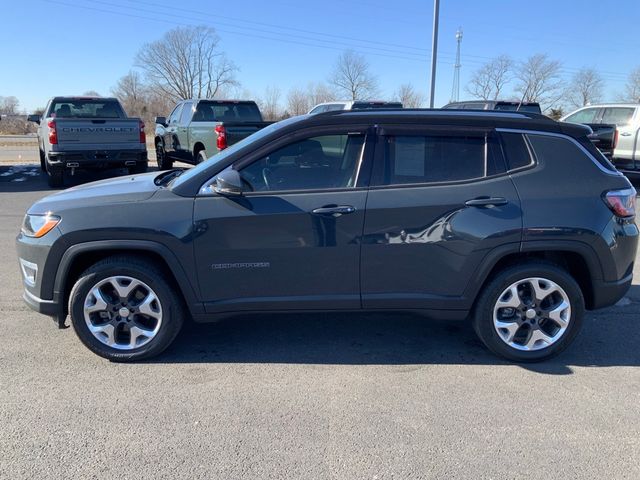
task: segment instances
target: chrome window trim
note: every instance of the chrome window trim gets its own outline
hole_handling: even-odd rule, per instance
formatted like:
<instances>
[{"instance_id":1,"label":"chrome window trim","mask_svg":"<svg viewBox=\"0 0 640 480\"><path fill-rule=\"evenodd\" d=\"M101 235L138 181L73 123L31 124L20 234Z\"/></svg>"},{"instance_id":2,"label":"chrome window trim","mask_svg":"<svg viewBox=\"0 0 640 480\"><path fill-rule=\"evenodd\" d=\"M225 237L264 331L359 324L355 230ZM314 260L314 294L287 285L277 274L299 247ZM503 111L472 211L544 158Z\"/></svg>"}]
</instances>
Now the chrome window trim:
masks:
<instances>
[{"instance_id":1,"label":"chrome window trim","mask_svg":"<svg viewBox=\"0 0 640 480\"><path fill-rule=\"evenodd\" d=\"M546 136L565 139L570 141L582 151L594 164L597 168L607 175L619 177L624 175L622 173L616 170L612 171L606 168L599 163L587 149L571 136L565 134L561 134L553 132L549 132L533 130L502 128L496 128L496 132L515 133L520 133L526 135L531 135Z\"/></svg>"}]
</instances>

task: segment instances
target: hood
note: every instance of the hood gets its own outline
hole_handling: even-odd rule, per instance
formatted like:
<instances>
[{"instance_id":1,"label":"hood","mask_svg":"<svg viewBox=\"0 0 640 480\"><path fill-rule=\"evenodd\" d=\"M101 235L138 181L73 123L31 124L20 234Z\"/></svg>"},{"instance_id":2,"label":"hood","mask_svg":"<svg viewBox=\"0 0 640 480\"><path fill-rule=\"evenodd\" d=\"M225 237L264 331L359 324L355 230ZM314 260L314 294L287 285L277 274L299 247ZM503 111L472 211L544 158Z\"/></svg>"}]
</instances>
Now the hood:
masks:
<instances>
[{"instance_id":1,"label":"hood","mask_svg":"<svg viewBox=\"0 0 640 480\"><path fill-rule=\"evenodd\" d=\"M98 207L108 205L132 203L147 200L163 187L155 186L154 179L159 175L158 171L144 174L133 175L98 181L70 188L43 198L37 202L29 209L29 213L35 213L58 212L69 208L84 207Z\"/></svg>"}]
</instances>

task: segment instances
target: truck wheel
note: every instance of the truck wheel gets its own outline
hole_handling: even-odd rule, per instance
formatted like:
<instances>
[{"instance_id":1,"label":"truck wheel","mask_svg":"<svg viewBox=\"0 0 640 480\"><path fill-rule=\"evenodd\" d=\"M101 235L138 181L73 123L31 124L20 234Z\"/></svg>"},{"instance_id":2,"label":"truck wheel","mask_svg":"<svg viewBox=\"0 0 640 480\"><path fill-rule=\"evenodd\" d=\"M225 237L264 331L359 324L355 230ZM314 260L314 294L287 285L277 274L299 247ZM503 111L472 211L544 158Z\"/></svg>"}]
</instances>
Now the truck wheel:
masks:
<instances>
[{"instance_id":1,"label":"truck wheel","mask_svg":"<svg viewBox=\"0 0 640 480\"><path fill-rule=\"evenodd\" d=\"M148 166L148 162L138 162L134 167L130 167L128 170L129 174L139 174L147 172Z\"/></svg>"},{"instance_id":2,"label":"truck wheel","mask_svg":"<svg viewBox=\"0 0 640 480\"><path fill-rule=\"evenodd\" d=\"M563 351L573 340L581 328L585 309L583 295L576 281L564 270L553 264L539 261L520 264L504 269L485 286L478 299L473 316L473 326L479 337L490 350L500 356L516 362L534 362L548 359Z\"/></svg>"},{"instance_id":3,"label":"truck wheel","mask_svg":"<svg viewBox=\"0 0 640 480\"><path fill-rule=\"evenodd\" d=\"M167 282L165 273L146 260L131 256L113 256L98 262L82 273L70 293L69 310L73 327L83 344L96 354L112 361L124 362L140 360L158 355L171 344L181 329L183 322L183 302Z\"/></svg>"},{"instance_id":4,"label":"truck wheel","mask_svg":"<svg viewBox=\"0 0 640 480\"><path fill-rule=\"evenodd\" d=\"M44 151L41 149L39 149L40 167L40 168L42 172L46 172L46 160Z\"/></svg>"},{"instance_id":5,"label":"truck wheel","mask_svg":"<svg viewBox=\"0 0 640 480\"><path fill-rule=\"evenodd\" d=\"M199 164L205 161L209 158L204 150L202 150L198 152L196 159L196 164Z\"/></svg>"},{"instance_id":6,"label":"truck wheel","mask_svg":"<svg viewBox=\"0 0 640 480\"><path fill-rule=\"evenodd\" d=\"M48 165L45 165L47 170L48 178L48 185L53 188L59 188L63 186L64 182L64 172L62 168L56 167L52 167Z\"/></svg>"},{"instance_id":7,"label":"truck wheel","mask_svg":"<svg viewBox=\"0 0 640 480\"><path fill-rule=\"evenodd\" d=\"M166 152L162 143L158 142L156 145L156 158L159 171L160 170L167 170L173 168L173 162L168 159L166 155Z\"/></svg>"}]
</instances>

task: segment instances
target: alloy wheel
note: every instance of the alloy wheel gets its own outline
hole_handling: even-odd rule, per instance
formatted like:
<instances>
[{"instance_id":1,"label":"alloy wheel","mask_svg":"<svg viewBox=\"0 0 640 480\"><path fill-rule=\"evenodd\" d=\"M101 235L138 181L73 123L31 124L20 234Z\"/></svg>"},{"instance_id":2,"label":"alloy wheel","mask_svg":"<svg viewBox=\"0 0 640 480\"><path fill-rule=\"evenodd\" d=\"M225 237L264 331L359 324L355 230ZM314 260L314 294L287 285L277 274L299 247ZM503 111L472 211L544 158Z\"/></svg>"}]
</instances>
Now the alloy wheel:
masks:
<instances>
[{"instance_id":1,"label":"alloy wheel","mask_svg":"<svg viewBox=\"0 0 640 480\"><path fill-rule=\"evenodd\" d=\"M537 351L555 344L565 334L571 318L571 303L567 294L558 284L548 279L536 277L531 277L513 283L502 292L495 303L493 311L493 323L495 330L502 341L514 349L525 351Z\"/></svg>"},{"instance_id":2,"label":"alloy wheel","mask_svg":"<svg viewBox=\"0 0 640 480\"><path fill-rule=\"evenodd\" d=\"M132 350L140 347L150 342L159 332L163 320L162 306L157 295L146 283L129 276L112 276L100 281L89 290L84 302L84 317L87 327L94 337L107 346L120 350Z\"/></svg>"}]
</instances>

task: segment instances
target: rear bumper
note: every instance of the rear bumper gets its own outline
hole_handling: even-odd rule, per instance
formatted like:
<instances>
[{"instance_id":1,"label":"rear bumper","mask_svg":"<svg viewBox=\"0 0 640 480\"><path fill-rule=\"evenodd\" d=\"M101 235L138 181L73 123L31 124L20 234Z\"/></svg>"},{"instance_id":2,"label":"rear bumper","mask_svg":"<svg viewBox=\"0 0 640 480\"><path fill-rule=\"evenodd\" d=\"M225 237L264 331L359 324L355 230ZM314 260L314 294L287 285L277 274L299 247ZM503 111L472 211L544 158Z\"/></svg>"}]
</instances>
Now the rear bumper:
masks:
<instances>
[{"instance_id":1,"label":"rear bumper","mask_svg":"<svg viewBox=\"0 0 640 480\"><path fill-rule=\"evenodd\" d=\"M623 298L628 291L632 283L633 274L631 274L620 280L612 282L606 282L598 280L594 282L592 302L592 308L597 309L607 307L613 305Z\"/></svg>"},{"instance_id":2,"label":"rear bumper","mask_svg":"<svg viewBox=\"0 0 640 480\"><path fill-rule=\"evenodd\" d=\"M65 168L97 169L118 167L133 166L140 163L148 163L147 150L134 150L126 149L124 150L87 150L56 152L51 151L47 155L49 165Z\"/></svg>"}]
</instances>

